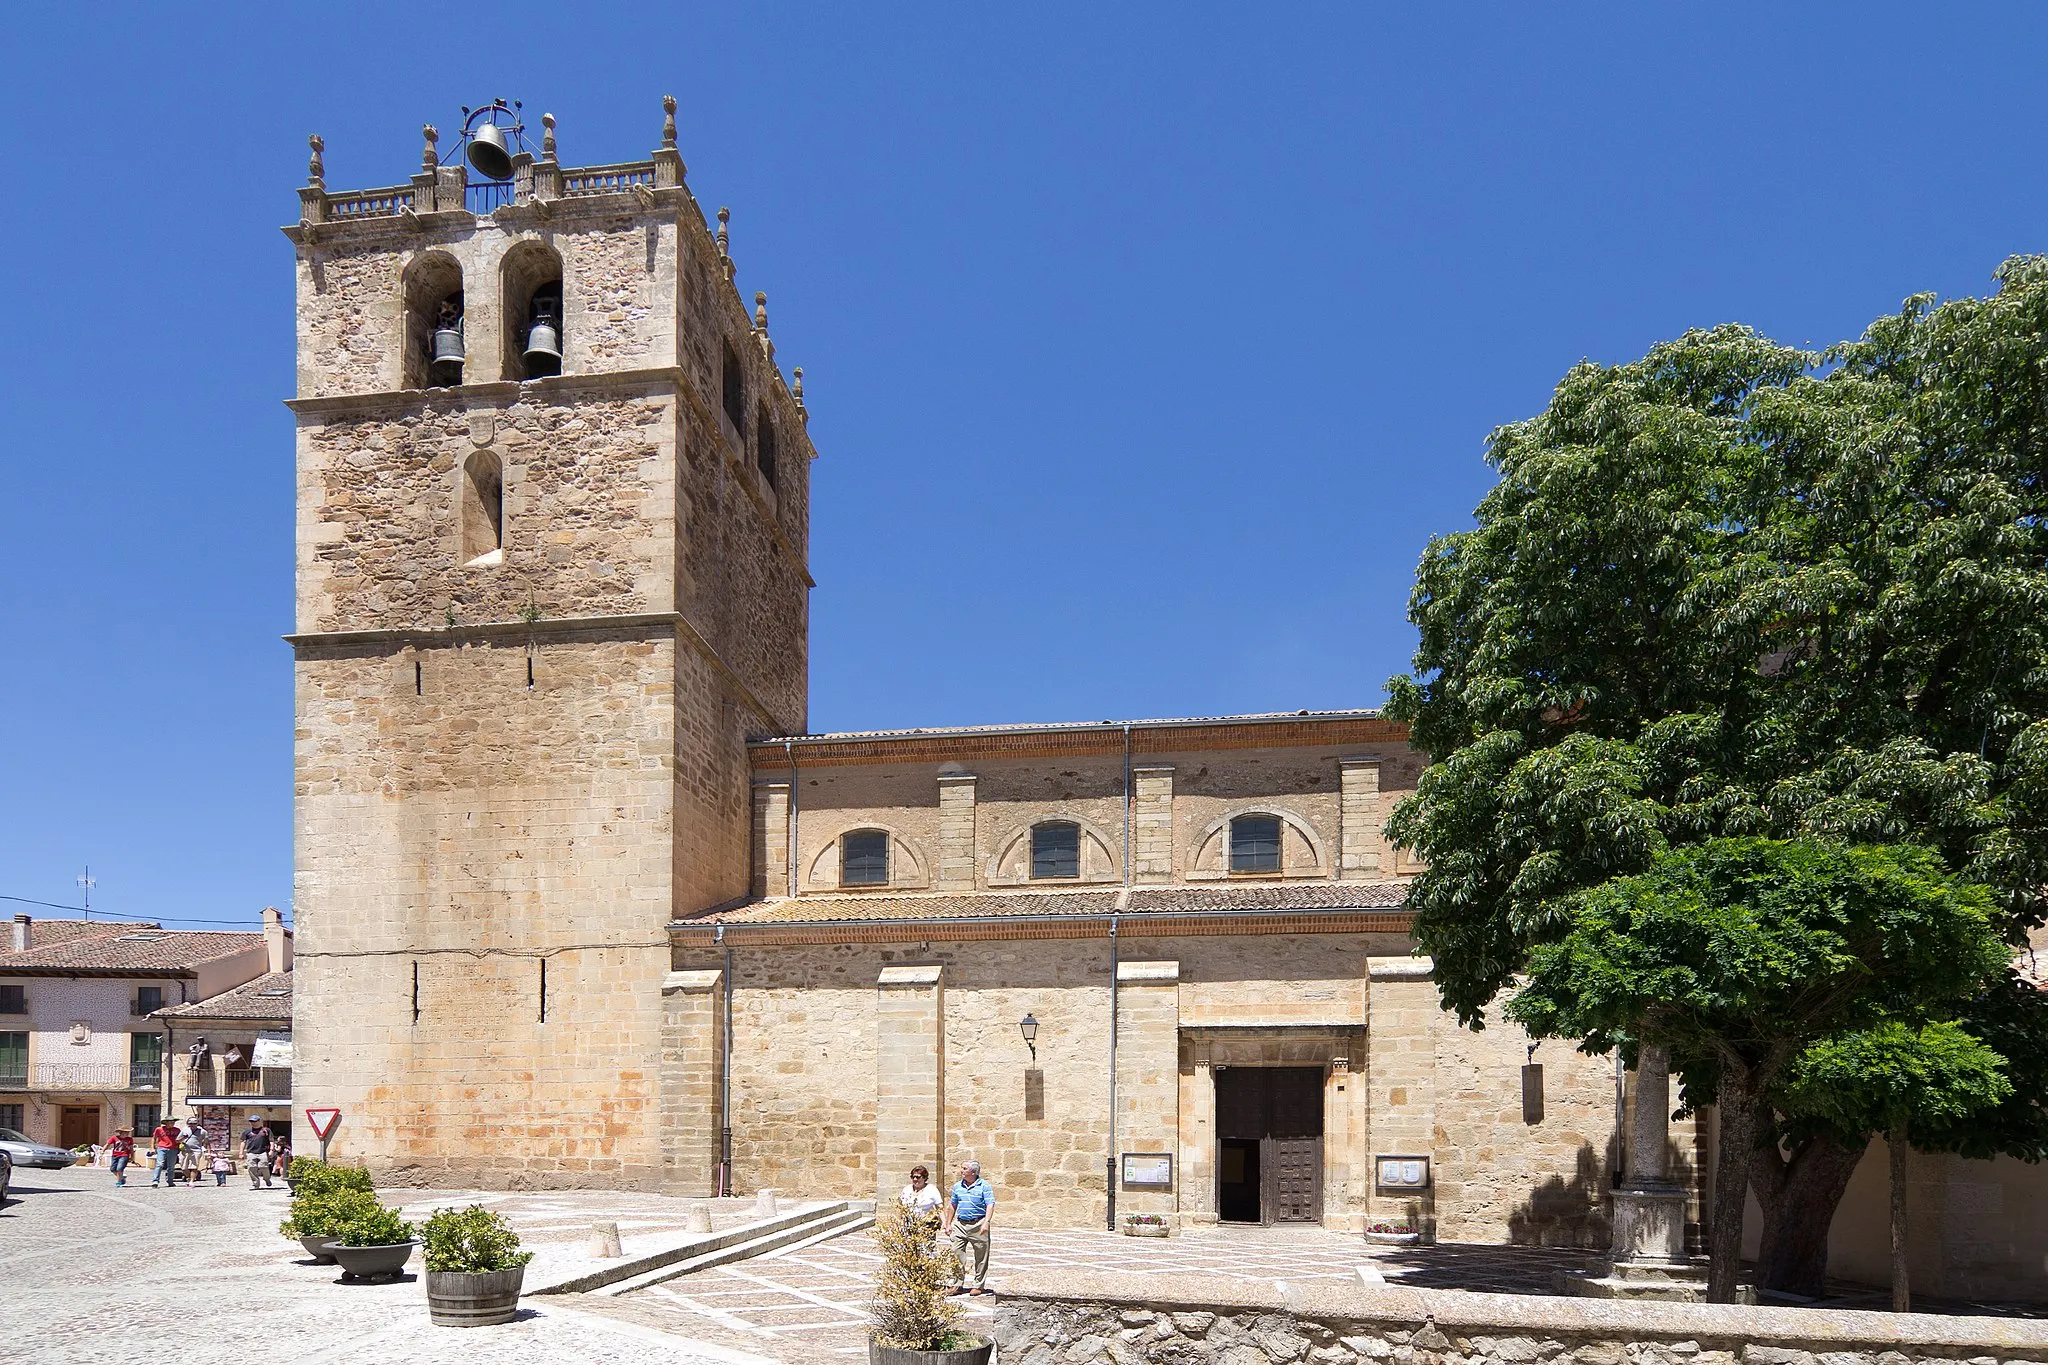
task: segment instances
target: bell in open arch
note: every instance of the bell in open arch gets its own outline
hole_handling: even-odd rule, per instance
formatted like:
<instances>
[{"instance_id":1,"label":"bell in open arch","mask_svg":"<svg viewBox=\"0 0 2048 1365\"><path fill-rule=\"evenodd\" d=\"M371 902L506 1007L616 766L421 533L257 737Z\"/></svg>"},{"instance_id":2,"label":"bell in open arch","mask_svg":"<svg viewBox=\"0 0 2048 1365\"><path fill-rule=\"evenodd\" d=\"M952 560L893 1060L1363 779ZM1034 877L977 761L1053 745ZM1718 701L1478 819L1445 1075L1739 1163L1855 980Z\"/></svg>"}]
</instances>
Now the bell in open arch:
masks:
<instances>
[{"instance_id":1,"label":"bell in open arch","mask_svg":"<svg viewBox=\"0 0 2048 1365\"><path fill-rule=\"evenodd\" d=\"M466 352L461 311L451 302L444 302L432 334L430 370L432 378L438 383L447 384L460 383Z\"/></svg>"},{"instance_id":2,"label":"bell in open arch","mask_svg":"<svg viewBox=\"0 0 2048 1365\"><path fill-rule=\"evenodd\" d=\"M498 181L509 179L513 173L513 165L506 143L504 130L496 124L487 122L478 126L471 135L466 154L469 164L487 179Z\"/></svg>"},{"instance_id":3,"label":"bell in open arch","mask_svg":"<svg viewBox=\"0 0 2048 1365\"><path fill-rule=\"evenodd\" d=\"M560 374L562 366L561 336L558 318L558 300L542 294L533 300L531 324L522 358L527 378L547 377Z\"/></svg>"}]
</instances>

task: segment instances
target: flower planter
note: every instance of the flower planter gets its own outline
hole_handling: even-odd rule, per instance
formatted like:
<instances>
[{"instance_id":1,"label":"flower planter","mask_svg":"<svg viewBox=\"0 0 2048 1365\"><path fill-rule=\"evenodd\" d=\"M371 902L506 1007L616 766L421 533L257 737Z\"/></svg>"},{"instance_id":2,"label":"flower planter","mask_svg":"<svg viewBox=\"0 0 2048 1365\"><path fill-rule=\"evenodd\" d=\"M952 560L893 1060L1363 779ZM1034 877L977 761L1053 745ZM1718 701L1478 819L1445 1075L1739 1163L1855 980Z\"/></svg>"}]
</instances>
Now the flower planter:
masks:
<instances>
[{"instance_id":1,"label":"flower planter","mask_svg":"<svg viewBox=\"0 0 2048 1365\"><path fill-rule=\"evenodd\" d=\"M1366 1232L1366 1239L1371 1244L1395 1246L1412 1246L1421 1244L1422 1234L1417 1232Z\"/></svg>"},{"instance_id":2,"label":"flower planter","mask_svg":"<svg viewBox=\"0 0 2048 1365\"><path fill-rule=\"evenodd\" d=\"M421 1243L416 1239L398 1243L374 1246L348 1247L330 1239L325 1245L325 1250L342 1268L342 1281L349 1282L400 1275L412 1253Z\"/></svg>"},{"instance_id":3,"label":"flower planter","mask_svg":"<svg viewBox=\"0 0 2048 1365\"><path fill-rule=\"evenodd\" d=\"M471 1327L507 1323L515 1319L523 1281L522 1266L509 1270L482 1272L427 1271L424 1277L431 1320L434 1324L453 1327Z\"/></svg>"},{"instance_id":4,"label":"flower planter","mask_svg":"<svg viewBox=\"0 0 2048 1365\"><path fill-rule=\"evenodd\" d=\"M330 1235L322 1235L302 1237L298 1239L301 1245L317 1264L336 1264L335 1258L329 1250Z\"/></svg>"},{"instance_id":5,"label":"flower planter","mask_svg":"<svg viewBox=\"0 0 2048 1365\"><path fill-rule=\"evenodd\" d=\"M988 1365L992 1357L993 1342L984 1342L966 1348L944 1351L922 1351L882 1345L871 1337L869 1345L869 1365Z\"/></svg>"},{"instance_id":6,"label":"flower planter","mask_svg":"<svg viewBox=\"0 0 2048 1365\"><path fill-rule=\"evenodd\" d=\"M1164 1238L1170 1236L1170 1227L1165 1224L1139 1224L1127 1223L1122 1225L1123 1235L1135 1237Z\"/></svg>"}]
</instances>

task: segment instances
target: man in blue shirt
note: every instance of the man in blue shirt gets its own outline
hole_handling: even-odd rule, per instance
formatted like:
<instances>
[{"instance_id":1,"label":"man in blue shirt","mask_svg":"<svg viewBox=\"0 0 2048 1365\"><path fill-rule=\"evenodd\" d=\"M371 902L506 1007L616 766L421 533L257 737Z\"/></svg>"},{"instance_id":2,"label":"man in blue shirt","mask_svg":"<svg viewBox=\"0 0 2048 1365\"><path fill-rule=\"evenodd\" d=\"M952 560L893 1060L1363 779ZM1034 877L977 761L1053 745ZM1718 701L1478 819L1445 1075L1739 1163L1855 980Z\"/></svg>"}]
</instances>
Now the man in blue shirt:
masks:
<instances>
[{"instance_id":1,"label":"man in blue shirt","mask_svg":"<svg viewBox=\"0 0 2048 1365\"><path fill-rule=\"evenodd\" d=\"M959 1168L959 1180L948 1195L945 1211L945 1228L949 1246L961 1266L962 1284L948 1293L980 1296L989 1293L984 1284L989 1256L995 1197L992 1187L982 1177L979 1161L967 1160Z\"/></svg>"}]
</instances>

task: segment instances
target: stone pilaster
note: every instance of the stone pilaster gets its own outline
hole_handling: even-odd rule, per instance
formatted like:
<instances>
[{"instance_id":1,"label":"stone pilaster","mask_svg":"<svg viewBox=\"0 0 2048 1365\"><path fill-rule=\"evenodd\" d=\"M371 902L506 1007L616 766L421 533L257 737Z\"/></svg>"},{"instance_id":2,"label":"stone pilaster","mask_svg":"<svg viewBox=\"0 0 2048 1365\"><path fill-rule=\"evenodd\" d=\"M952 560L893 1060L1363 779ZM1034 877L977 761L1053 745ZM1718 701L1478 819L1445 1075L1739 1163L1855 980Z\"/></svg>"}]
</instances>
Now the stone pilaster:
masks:
<instances>
[{"instance_id":1,"label":"stone pilaster","mask_svg":"<svg viewBox=\"0 0 2048 1365\"><path fill-rule=\"evenodd\" d=\"M1165 1153L1175 1155L1176 1185L1180 1178L1177 1138L1179 1131L1179 963L1175 961L1121 961L1117 968L1118 1011L1116 1152ZM1177 1206L1176 1191L1118 1186L1118 1213L1173 1213Z\"/></svg>"},{"instance_id":2,"label":"stone pilaster","mask_svg":"<svg viewBox=\"0 0 2048 1365\"><path fill-rule=\"evenodd\" d=\"M1340 787L1341 793L1339 878L1346 880L1369 879L1387 875L1391 870L1384 855L1382 828L1384 821L1380 798L1380 760L1376 758L1340 759Z\"/></svg>"},{"instance_id":3,"label":"stone pilaster","mask_svg":"<svg viewBox=\"0 0 2048 1365\"><path fill-rule=\"evenodd\" d=\"M1132 769L1132 880L1141 883L1170 882L1174 875L1173 818L1174 773L1172 766L1145 766Z\"/></svg>"},{"instance_id":4,"label":"stone pilaster","mask_svg":"<svg viewBox=\"0 0 2048 1365\"><path fill-rule=\"evenodd\" d=\"M976 882L976 777L966 774L943 774L938 778L940 807L938 865L935 886L942 890L974 890Z\"/></svg>"},{"instance_id":5,"label":"stone pilaster","mask_svg":"<svg viewBox=\"0 0 2048 1365\"><path fill-rule=\"evenodd\" d=\"M724 981L721 969L668 972L662 983L662 1012L660 1113L665 1136L661 1158L664 1189L671 1193L691 1196L714 1194L721 1151L720 1091L723 1074Z\"/></svg>"},{"instance_id":6,"label":"stone pilaster","mask_svg":"<svg viewBox=\"0 0 2048 1365\"><path fill-rule=\"evenodd\" d=\"M751 871L751 893L755 898L788 894L789 807L790 789L788 781L756 782L753 788Z\"/></svg>"},{"instance_id":7,"label":"stone pilaster","mask_svg":"<svg viewBox=\"0 0 2048 1365\"><path fill-rule=\"evenodd\" d=\"M1431 1184L1421 1191L1388 1190L1379 1185L1376 1171L1367 1174L1371 1189L1367 1216L1374 1221L1395 1222L1413 1220L1429 1240L1434 1240L1437 1118L1435 1031L1441 1011L1433 980L1433 961L1416 957L1373 957L1368 959L1367 1083L1369 1094L1365 1139L1370 1159L1382 1156L1430 1156Z\"/></svg>"},{"instance_id":8,"label":"stone pilaster","mask_svg":"<svg viewBox=\"0 0 2048 1365\"><path fill-rule=\"evenodd\" d=\"M941 965L883 967L877 982L877 1092L875 1144L878 1200L894 1200L912 1165L925 1163L939 1182L948 1168L944 1124L944 993Z\"/></svg>"}]
</instances>

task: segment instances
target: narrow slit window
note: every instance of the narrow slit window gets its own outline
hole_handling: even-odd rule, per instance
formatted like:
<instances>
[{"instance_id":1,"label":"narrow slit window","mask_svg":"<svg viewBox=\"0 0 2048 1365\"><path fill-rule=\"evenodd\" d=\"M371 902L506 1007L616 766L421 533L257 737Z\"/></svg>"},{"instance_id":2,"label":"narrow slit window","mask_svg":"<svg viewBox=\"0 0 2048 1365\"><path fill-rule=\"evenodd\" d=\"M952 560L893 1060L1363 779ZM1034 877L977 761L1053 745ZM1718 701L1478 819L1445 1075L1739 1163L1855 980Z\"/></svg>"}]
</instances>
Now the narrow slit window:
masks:
<instances>
[{"instance_id":1,"label":"narrow slit window","mask_svg":"<svg viewBox=\"0 0 2048 1365\"><path fill-rule=\"evenodd\" d=\"M1252 873L1277 872L1281 870L1281 821L1277 816L1249 815L1234 818L1230 825L1230 871L1234 873Z\"/></svg>"},{"instance_id":2,"label":"narrow slit window","mask_svg":"<svg viewBox=\"0 0 2048 1365\"><path fill-rule=\"evenodd\" d=\"M757 414L756 428L757 436L757 466L771 488L776 487L778 455L776 429L768 411L764 405Z\"/></svg>"},{"instance_id":3,"label":"narrow slit window","mask_svg":"<svg viewBox=\"0 0 2048 1365\"><path fill-rule=\"evenodd\" d=\"M479 566L501 563L503 552L503 500L502 467L497 456L490 451L480 451L471 455L465 465L461 532L463 561L468 565Z\"/></svg>"},{"instance_id":4,"label":"narrow slit window","mask_svg":"<svg viewBox=\"0 0 2048 1365\"><path fill-rule=\"evenodd\" d=\"M539 1022L545 1023L547 1019L548 1002L547 987L547 959L541 958L539 964Z\"/></svg>"},{"instance_id":5,"label":"narrow slit window","mask_svg":"<svg viewBox=\"0 0 2048 1365\"><path fill-rule=\"evenodd\" d=\"M722 383L724 411L743 443L745 439L746 415L746 399L744 375L738 355L728 342L723 349Z\"/></svg>"},{"instance_id":6,"label":"narrow slit window","mask_svg":"<svg viewBox=\"0 0 2048 1365\"><path fill-rule=\"evenodd\" d=\"M423 664L419 661L415 661L415 689L416 695L423 695Z\"/></svg>"},{"instance_id":7,"label":"narrow slit window","mask_svg":"<svg viewBox=\"0 0 2048 1365\"><path fill-rule=\"evenodd\" d=\"M1080 830L1077 824L1069 822L1046 822L1033 827L1031 834L1031 878L1036 879L1074 879L1080 876Z\"/></svg>"},{"instance_id":8,"label":"narrow slit window","mask_svg":"<svg viewBox=\"0 0 2048 1365\"><path fill-rule=\"evenodd\" d=\"M414 1024L418 1023L421 1015L420 1000L419 965L415 960L412 964L412 985L411 1002L412 1020Z\"/></svg>"},{"instance_id":9,"label":"narrow slit window","mask_svg":"<svg viewBox=\"0 0 2048 1365\"><path fill-rule=\"evenodd\" d=\"M880 886L889 884L889 835L883 831L860 831L842 835L841 846L842 863L841 884L848 886Z\"/></svg>"}]
</instances>

